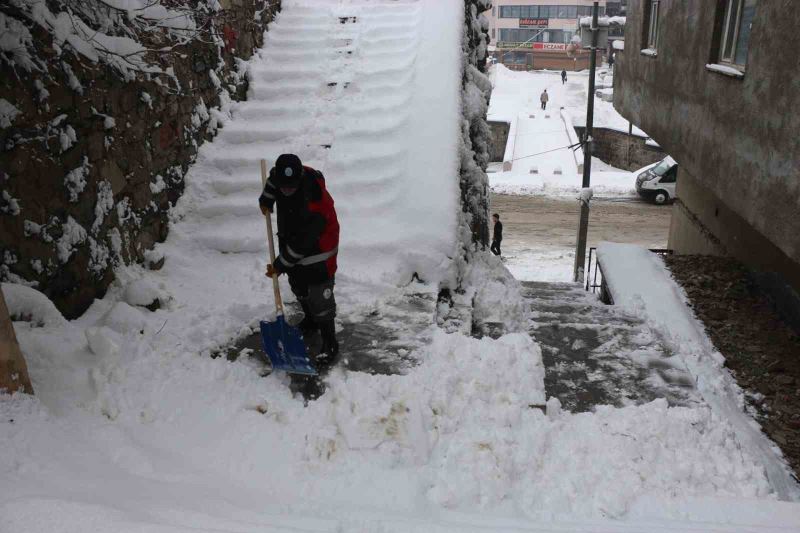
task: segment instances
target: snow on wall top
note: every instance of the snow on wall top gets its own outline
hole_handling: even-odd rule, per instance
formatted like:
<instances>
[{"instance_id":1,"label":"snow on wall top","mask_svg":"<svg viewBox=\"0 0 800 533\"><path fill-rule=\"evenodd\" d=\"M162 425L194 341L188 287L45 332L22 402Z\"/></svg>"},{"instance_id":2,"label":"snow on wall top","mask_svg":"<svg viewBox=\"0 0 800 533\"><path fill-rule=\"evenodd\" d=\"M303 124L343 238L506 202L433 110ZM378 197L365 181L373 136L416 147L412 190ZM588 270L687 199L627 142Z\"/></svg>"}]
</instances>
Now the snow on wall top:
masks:
<instances>
[{"instance_id":1,"label":"snow on wall top","mask_svg":"<svg viewBox=\"0 0 800 533\"><path fill-rule=\"evenodd\" d=\"M614 16L615 17L600 16L598 19L598 25L601 26L624 26L626 23L626 17ZM593 19L590 15L586 17L581 17L579 22L581 27L590 27Z\"/></svg>"},{"instance_id":2,"label":"snow on wall top","mask_svg":"<svg viewBox=\"0 0 800 533\"><path fill-rule=\"evenodd\" d=\"M660 258L646 249L636 245L602 242L597 247L597 259L602 268L603 277L611 292L615 303L644 318L661 333L697 379L697 387L706 402L727 418L736 429L738 437L753 454L761 457L770 483L780 499L800 501L800 488L782 458L777 455L774 447L750 418L739 407L742 402L742 393L732 376L723 368L724 359L707 336L702 325L691 312L681 289L674 281Z\"/></svg>"}]
</instances>

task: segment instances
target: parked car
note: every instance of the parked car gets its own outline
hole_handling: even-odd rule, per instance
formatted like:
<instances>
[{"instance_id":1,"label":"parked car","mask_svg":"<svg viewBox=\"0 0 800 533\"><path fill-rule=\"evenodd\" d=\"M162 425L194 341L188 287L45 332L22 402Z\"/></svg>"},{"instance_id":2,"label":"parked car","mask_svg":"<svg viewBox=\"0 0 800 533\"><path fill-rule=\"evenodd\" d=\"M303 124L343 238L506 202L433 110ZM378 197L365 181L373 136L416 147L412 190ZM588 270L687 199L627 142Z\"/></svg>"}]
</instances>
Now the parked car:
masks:
<instances>
[{"instance_id":1,"label":"parked car","mask_svg":"<svg viewBox=\"0 0 800 533\"><path fill-rule=\"evenodd\" d=\"M643 198L659 205L661 205L671 202L675 197L678 164L672 157L668 156L657 163L644 167L636 172L636 191Z\"/></svg>"}]
</instances>

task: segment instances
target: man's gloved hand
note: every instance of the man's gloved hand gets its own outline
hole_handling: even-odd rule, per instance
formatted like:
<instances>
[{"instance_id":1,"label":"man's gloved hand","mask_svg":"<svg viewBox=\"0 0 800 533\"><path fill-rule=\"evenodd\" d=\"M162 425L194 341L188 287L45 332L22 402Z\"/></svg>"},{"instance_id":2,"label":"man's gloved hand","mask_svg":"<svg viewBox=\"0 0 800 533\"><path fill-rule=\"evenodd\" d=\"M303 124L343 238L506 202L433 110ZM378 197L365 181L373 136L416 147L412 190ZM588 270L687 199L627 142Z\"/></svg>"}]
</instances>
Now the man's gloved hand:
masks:
<instances>
[{"instance_id":1,"label":"man's gloved hand","mask_svg":"<svg viewBox=\"0 0 800 533\"><path fill-rule=\"evenodd\" d=\"M280 274L274 267L272 264L268 264L266 268L266 276L271 278Z\"/></svg>"},{"instance_id":2,"label":"man's gloved hand","mask_svg":"<svg viewBox=\"0 0 800 533\"><path fill-rule=\"evenodd\" d=\"M261 211L264 216L269 216L270 213L271 215L271 211L267 206L260 204L259 203Z\"/></svg>"}]
</instances>

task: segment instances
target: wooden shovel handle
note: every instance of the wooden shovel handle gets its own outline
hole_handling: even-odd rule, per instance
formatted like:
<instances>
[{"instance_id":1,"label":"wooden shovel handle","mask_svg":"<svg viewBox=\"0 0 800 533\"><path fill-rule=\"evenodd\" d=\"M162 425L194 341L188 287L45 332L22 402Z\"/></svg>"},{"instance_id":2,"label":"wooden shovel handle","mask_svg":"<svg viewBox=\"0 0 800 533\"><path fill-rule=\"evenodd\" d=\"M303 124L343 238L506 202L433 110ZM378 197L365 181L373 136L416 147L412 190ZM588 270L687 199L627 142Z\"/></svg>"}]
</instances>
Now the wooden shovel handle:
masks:
<instances>
[{"instance_id":1,"label":"wooden shovel handle","mask_svg":"<svg viewBox=\"0 0 800 533\"><path fill-rule=\"evenodd\" d=\"M268 240L269 258L270 264L274 266L276 257L275 252L271 217L271 213L268 211L265 217L266 221ZM284 314L278 279L278 273L272 275L273 286L277 315L280 316ZM268 177L266 160L261 159L260 163L261 167L261 171L262 187L265 186Z\"/></svg>"}]
</instances>

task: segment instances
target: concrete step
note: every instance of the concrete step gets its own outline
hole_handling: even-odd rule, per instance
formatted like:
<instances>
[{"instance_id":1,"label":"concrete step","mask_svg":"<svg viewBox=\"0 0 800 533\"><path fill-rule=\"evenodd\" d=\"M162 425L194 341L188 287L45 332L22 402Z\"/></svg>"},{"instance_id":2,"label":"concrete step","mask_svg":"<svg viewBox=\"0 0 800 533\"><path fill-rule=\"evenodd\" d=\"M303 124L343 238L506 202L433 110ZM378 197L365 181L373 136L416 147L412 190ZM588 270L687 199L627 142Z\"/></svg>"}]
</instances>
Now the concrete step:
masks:
<instances>
[{"instance_id":1,"label":"concrete step","mask_svg":"<svg viewBox=\"0 0 800 533\"><path fill-rule=\"evenodd\" d=\"M654 331L640 318L626 313L613 306L605 306L591 293L584 291L579 284L568 283L523 282L523 293L529 306L529 333L541 346L546 371L545 384L547 395L557 397L565 408L573 412L590 411L596 406L606 404L618 406L646 403L657 398L666 398L671 405L691 405L701 402L691 377L681 362L675 359L666 347L660 335Z\"/></svg>"}]
</instances>

